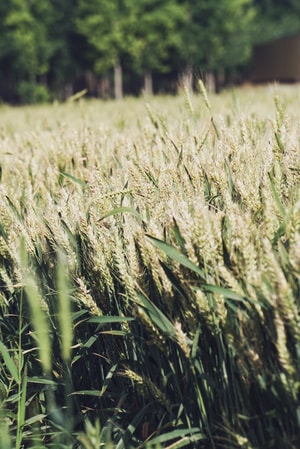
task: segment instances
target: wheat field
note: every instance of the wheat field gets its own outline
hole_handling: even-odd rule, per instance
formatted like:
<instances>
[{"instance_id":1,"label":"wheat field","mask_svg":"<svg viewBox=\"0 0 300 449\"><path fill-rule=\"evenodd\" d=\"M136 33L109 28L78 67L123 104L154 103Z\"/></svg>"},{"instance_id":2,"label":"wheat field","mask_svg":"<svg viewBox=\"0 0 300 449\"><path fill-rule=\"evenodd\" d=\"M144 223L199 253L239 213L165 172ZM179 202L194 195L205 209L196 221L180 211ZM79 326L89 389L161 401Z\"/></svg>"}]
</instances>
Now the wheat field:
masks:
<instances>
[{"instance_id":1,"label":"wheat field","mask_svg":"<svg viewBox=\"0 0 300 449\"><path fill-rule=\"evenodd\" d=\"M61 104L17 108L1 105L0 152L0 392L1 398L0 421L1 434L0 449L43 448L112 448L297 449L300 431L300 122L298 111L300 87L275 85L229 90L217 96L209 96L199 81L199 93L184 91L178 97L128 98L121 102L105 102L80 99Z\"/></svg>"}]
</instances>

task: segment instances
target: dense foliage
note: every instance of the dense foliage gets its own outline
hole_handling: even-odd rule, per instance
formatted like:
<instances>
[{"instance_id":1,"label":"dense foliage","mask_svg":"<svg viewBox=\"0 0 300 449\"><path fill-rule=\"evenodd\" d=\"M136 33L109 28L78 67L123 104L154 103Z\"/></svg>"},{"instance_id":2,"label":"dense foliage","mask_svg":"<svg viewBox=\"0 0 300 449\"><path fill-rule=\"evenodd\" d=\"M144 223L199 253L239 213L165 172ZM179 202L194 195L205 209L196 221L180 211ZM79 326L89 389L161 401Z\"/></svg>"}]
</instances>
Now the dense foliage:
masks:
<instances>
[{"instance_id":1,"label":"dense foliage","mask_svg":"<svg viewBox=\"0 0 300 449\"><path fill-rule=\"evenodd\" d=\"M299 442L300 333L300 178L299 155L300 130L298 109L299 87L225 93L209 99L201 83L203 97L153 98L150 105L130 98L120 102L71 102L44 107L2 108L0 192L0 449L43 448L63 449L136 448L150 449L187 447L195 449L295 449Z\"/></svg>"},{"instance_id":2,"label":"dense foliage","mask_svg":"<svg viewBox=\"0 0 300 449\"><path fill-rule=\"evenodd\" d=\"M176 90L171 83L163 83L163 77L177 81L180 77L192 72L204 76L206 72L225 75L244 67L249 60L253 44L263 40L273 38L283 33L300 30L298 1L254 0L97 0L7 0L0 5L0 99L7 102L41 102L53 98L63 99L88 86L90 95L122 97L124 88L126 93L139 94L143 87L150 93L153 89L152 74L156 74L157 83L156 90Z\"/></svg>"}]
</instances>

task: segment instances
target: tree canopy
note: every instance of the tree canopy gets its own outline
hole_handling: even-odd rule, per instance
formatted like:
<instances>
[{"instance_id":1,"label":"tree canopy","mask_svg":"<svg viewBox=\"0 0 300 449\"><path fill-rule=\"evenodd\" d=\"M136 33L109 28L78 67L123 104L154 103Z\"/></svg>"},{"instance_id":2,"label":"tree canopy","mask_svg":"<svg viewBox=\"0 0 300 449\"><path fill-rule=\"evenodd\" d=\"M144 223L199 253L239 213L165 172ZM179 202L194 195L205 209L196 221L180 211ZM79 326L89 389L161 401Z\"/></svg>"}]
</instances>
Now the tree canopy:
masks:
<instances>
[{"instance_id":1,"label":"tree canopy","mask_svg":"<svg viewBox=\"0 0 300 449\"><path fill-rule=\"evenodd\" d=\"M290 35L299 31L300 29L300 2L297 0L255 0L254 3L257 13L257 19L255 25L254 43L259 43L272 40L286 35Z\"/></svg>"},{"instance_id":2,"label":"tree canopy","mask_svg":"<svg viewBox=\"0 0 300 449\"><path fill-rule=\"evenodd\" d=\"M122 95L123 75L126 80L128 93L138 91L134 83L140 82L141 90L143 76L152 89L152 74L171 74L174 78L189 69L198 73L213 72L217 73L238 69L249 62L253 45L261 41L271 39L287 33L300 30L300 5L298 0L88 0L8 0L0 3L0 100L14 102L35 102L51 97L63 98L85 84L85 79L88 75L97 84L106 80L107 86L112 85L115 77L115 96Z\"/></svg>"}]
</instances>

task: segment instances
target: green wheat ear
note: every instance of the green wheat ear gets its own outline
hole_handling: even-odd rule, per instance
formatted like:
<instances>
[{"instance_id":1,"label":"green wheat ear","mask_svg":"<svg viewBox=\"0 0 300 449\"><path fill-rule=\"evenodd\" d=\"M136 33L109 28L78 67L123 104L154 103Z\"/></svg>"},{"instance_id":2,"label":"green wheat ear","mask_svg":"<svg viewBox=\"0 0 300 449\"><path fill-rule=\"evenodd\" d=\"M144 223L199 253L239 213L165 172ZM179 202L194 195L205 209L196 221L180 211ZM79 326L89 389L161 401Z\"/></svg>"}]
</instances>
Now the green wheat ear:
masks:
<instances>
[{"instance_id":1,"label":"green wheat ear","mask_svg":"<svg viewBox=\"0 0 300 449\"><path fill-rule=\"evenodd\" d=\"M210 112L211 110L211 104L209 100L207 90L202 80L200 79L199 78L198 82L200 93L202 94L205 104L207 107Z\"/></svg>"},{"instance_id":2,"label":"green wheat ear","mask_svg":"<svg viewBox=\"0 0 300 449\"><path fill-rule=\"evenodd\" d=\"M27 301L31 312L31 321L33 328L33 334L32 334L38 345L38 349L39 359L45 374L50 374L52 366L52 356L49 323L45 311L46 304L39 292L35 279L30 269L27 256L24 239L22 237L20 245L20 258L22 274L22 278Z\"/></svg>"},{"instance_id":3,"label":"green wheat ear","mask_svg":"<svg viewBox=\"0 0 300 449\"><path fill-rule=\"evenodd\" d=\"M192 115L194 114L194 108L192 103L191 98L190 92L187 85L185 83L183 89L183 90L185 102L187 108Z\"/></svg>"}]
</instances>

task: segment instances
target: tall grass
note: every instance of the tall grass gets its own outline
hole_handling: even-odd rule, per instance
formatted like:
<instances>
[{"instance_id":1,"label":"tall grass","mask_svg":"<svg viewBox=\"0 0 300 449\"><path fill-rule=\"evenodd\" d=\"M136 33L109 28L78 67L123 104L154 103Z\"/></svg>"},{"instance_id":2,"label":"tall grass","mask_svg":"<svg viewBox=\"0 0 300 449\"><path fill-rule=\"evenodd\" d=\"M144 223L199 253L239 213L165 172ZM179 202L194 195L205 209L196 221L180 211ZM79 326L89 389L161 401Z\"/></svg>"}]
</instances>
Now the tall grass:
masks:
<instances>
[{"instance_id":1,"label":"tall grass","mask_svg":"<svg viewBox=\"0 0 300 449\"><path fill-rule=\"evenodd\" d=\"M200 84L200 94L175 98L153 99L149 105L129 98L121 104L82 101L49 107L2 108L0 211L0 340L1 448L159 448L297 448L300 428L299 396L300 362L299 298L300 293L300 211L299 120L297 114L298 87L272 87L230 92L208 98L204 86Z\"/></svg>"}]
</instances>

